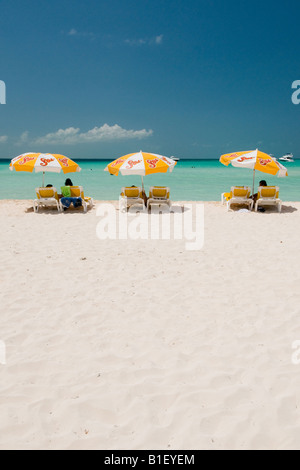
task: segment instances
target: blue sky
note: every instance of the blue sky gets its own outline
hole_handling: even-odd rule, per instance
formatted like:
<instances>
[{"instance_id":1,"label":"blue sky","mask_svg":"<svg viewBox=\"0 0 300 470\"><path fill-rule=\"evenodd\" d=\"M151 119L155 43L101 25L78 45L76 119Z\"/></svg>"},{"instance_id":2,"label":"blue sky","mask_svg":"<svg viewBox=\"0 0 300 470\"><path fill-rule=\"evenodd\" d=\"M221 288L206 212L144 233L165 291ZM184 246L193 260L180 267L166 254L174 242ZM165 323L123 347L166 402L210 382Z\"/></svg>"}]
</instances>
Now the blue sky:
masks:
<instances>
[{"instance_id":1,"label":"blue sky","mask_svg":"<svg viewBox=\"0 0 300 470\"><path fill-rule=\"evenodd\" d=\"M114 158L140 149L182 158L217 158L223 153L257 148L279 156L287 151L300 158L300 106L292 105L292 82L300 78L298 0L289 2L226 0L158 0L59 0L46 1L40 0L0 0L0 32L1 56L0 79L6 83L6 105L0 105L0 158L10 158L27 151L61 153L74 158Z\"/></svg>"}]
</instances>

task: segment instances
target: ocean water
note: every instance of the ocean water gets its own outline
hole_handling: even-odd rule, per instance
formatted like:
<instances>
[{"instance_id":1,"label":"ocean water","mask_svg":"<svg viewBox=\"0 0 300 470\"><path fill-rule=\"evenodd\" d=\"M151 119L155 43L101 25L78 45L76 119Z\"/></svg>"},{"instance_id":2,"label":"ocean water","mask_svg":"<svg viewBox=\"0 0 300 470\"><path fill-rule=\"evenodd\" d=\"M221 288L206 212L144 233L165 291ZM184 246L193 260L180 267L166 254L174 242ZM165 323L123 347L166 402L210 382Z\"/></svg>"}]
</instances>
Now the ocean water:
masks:
<instances>
[{"instance_id":1,"label":"ocean water","mask_svg":"<svg viewBox=\"0 0 300 470\"><path fill-rule=\"evenodd\" d=\"M144 177L145 188L147 193L151 185L165 185L171 187L171 200L176 201L182 200L197 201L219 201L223 192L230 190L232 185L248 185L252 187L253 174L251 170L223 166L218 160L180 160L172 173L151 175ZM141 176L111 176L108 172L104 172L105 167L111 161L97 160L77 161L82 169L81 173L75 173L68 175L72 180L74 185L84 186L85 194L97 200L117 200L119 196L122 186L141 185ZM42 174L13 172L9 170L9 161L0 161L0 199L35 199L35 188L42 185ZM283 201L300 201L300 160L296 160L295 163L286 163L290 175L286 178L279 178L256 172L256 189L261 179L265 179L269 185L278 185L280 189L280 196ZM62 173L45 173L45 184L51 183L59 190L64 184L66 176Z\"/></svg>"}]
</instances>

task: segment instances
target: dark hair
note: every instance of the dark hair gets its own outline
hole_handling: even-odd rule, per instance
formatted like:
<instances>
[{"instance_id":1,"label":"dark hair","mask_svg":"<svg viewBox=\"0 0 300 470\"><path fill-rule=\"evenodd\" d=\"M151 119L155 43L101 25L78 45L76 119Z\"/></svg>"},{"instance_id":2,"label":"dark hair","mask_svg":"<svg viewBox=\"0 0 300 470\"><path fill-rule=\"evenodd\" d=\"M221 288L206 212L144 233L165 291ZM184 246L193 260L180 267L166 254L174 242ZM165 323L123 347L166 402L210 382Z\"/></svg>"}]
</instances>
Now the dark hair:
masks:
<instances>
[{"instance_id":1,"label":"dark hair","mask_svg":"<svg viewBox=\"0 0 300 470\"><path fill-rule=\"evenodd\" d=\"M49 184L45 187L48 188L52 188L54 186L51 184Z\"/></svg>"},{"instance_id":2,"label":"dark hair","mask_svg":"<svg viewBox=\"0 0 300 470\"><path fill-rule=\"evenodd\" d=\"M73 184L71 180L72 179L67 178L69 179L66 179L65 184L65 186L73 186Z\"/></svg>"},{"instance_id":3,"label":"dark hair","mask_svg":"<svg viewBox=\"0 0 300 470\"><path fill-rule=\"evenodd\" d=\"M261 180L263 181L260 181L260 186L263 187L267 187L267 182L265 180Z\"/></svg>"}]
</instances>

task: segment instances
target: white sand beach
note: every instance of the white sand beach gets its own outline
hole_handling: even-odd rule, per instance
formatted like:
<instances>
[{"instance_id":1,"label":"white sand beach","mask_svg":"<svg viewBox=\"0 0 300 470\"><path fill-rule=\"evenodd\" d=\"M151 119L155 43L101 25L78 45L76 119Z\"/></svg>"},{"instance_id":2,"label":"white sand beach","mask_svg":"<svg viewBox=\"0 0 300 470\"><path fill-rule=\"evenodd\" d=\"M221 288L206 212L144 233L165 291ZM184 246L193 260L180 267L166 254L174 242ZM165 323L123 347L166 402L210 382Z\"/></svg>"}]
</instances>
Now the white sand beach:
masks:
<instances>
[{"instance_id":1,"label":"white sand beach","mask_svg":"<svg viewBox=\"0 0 300 470\"><path fill-rule=\"evenodd\" d=\"M53 210L34 214L31 210L31 201L0 201L1 241L0 341L6 344L6 364L0 364L0 449L238 449L300 449L300 366L292 363L292 343L300 338L300 254L300 203L284 203L283 212L249 213L228 212L220 203L205 203L205 244L201 251L187 251L182 240L99 240L96 235L97 219L96 211L56 214Z\"/></svg>"}]
</instances>

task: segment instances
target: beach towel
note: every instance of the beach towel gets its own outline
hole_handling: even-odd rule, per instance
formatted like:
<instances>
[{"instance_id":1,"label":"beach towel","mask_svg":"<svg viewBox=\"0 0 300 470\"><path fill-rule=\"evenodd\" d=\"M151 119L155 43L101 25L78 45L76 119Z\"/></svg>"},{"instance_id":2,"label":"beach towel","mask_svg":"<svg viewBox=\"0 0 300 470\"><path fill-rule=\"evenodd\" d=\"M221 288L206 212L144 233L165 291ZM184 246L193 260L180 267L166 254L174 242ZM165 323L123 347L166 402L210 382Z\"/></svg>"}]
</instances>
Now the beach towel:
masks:
<instances>
[{"instance_id":1,"label":"beach towel","mask_svg":"<svg viewBox=\"0 0 300 470\"><path fill-rule=\"evenodd\" d=\"M82 206L82 198L67 197L63 197L61 200L62 206L65 208L69 208L72 203L75 208Z\"/></svg>"}]
</instances>

